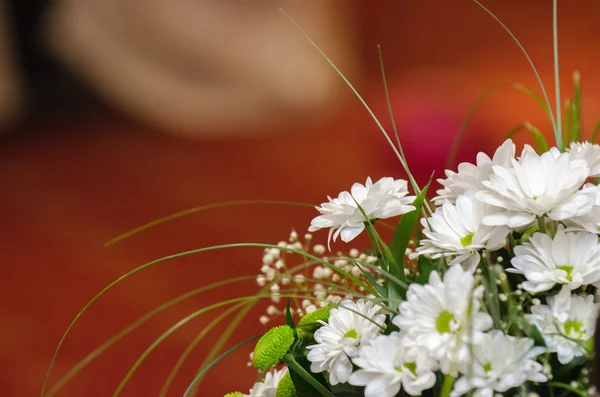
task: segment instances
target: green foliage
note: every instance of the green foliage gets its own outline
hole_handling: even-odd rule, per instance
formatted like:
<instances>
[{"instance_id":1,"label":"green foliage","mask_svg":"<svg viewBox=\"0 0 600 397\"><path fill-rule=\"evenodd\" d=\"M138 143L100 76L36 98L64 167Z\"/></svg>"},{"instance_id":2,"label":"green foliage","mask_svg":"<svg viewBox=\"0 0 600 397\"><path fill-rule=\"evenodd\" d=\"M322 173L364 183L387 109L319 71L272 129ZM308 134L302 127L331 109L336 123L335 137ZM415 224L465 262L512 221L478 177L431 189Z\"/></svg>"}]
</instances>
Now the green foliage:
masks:
<instances>
[{"instance_id":1,"label":"green foliage","mask_svg":"<svg viewBox=\"0 0 600 397\"><path fill-rule=\"evenodd\" d=\"M332 307L332 305L327 305L329 306L321 307L310 313L305 314L300 320L298 326L305 326L303 329L311 328L306 326L313 325L312 329L320 327L320 323L317 321L322 321L327 322L329 318Z\"/></svg>"},{"instance_id":2,"label":"green foliage","mask_svg":"<svg viewBox=\"0 0 600 397\"><path fill-rule=\"evenodd\" d=\"M289 370L285 375L280 381L277 388L275 397L297 397L298 395L290 374Z\"/></svg>"},{"instance_id":3,"label":"green foliage","mask_svg":"<svg viewBox=\"0 0 600 397\"><path fill-rule=\"evenodd\" d=\"M294 331L289 325L284 325L273 328L260 338L254 350L252 362L255 367L262 370L270 369L279 363L291 347L294 341Z\"/></svg>"},{"instance_id":4,"label":"green foliage","mask_svg":"<svg viewBox=\"0 0 600 397\"><path fill-rule=\"evenodd\" d=\"M239 392L231 392L233 393L229 393L224 396L225 397L243 397L243 393Z\"/></svg>"}]
</instances>

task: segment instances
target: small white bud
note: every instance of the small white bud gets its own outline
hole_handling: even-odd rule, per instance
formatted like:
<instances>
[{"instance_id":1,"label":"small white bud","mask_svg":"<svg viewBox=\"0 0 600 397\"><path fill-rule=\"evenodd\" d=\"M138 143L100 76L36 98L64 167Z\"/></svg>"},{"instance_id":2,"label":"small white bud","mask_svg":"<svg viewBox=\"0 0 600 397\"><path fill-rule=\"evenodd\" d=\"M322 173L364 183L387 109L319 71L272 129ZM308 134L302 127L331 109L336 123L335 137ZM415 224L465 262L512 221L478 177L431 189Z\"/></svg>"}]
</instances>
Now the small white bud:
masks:
<instances>
[{"instance_id":1,"label":"small white bud","mask_svg":"<svg viewBox=\"0 0 600 397\"><path fill-rule=\"evenodd\" d=\"M304 236L305 241L309 241L312 240L312 236L313 237L311 233L306 233Z\"/></svg>"},{"instance_id":2,"label":"small white bud","mask_svg":"<svg viewBox=\"0 0 600 397\"><path fill-rule=\"evenodd\" d=\"M535 306L537 306L541 304L541 302L538 298L534 298L533 300L532 298L532 304Z\"/></svg>"},{"instance_id":3,"label":"small white bud","mask_svg":"<svg viewBox=\"0 0 600 397\"><path fill-rule=\"evenodd\" d=\"M311 301L307 299L303 299L301 304L303 309L305 309L309 306L311 305Z\"/></svg>"},{"instance_id":4,"label":"small white bud","mask_svg":"<svg viewBox=\"0 0 600 397\"><path fill-rule=\"evenodd\" d=\"M340 275L336 273L337 274L333 274L331 278L333 282L339 282L341 280L341 276Z\"/></svg>"},{"instance_id":5,"label":"small white bud","mask_svg":"<svg viewBox=\"0 0 600 397\"><path fill-rule=\"evenodd\" d=\"M280 289L280 287L276 284L275 284L270 287L270 291L274 292L278 292Z\"/></svg>"},{"instance_id":6,"label":"small white bud","mask_svg":"<svg viewBox=\"0 0 600 397\"><path fill-rule=\"evenodd\" d=\"M298 237L298 233L294 230L292 230L291 234L290 232L289 240L290 242L294 242L297 241Z\"/></svg>"},{"instance_id":7,"label":"small white bud","mask_svg":"<svg viewBox=\"0 0 600 397\"><path fill-rule=\"evenodd\" d=\"M313 249L314 253L318 255L324 254L326 250L325 246L321 244L318 244L313 247Z\"/></svg>"},{"instance_id":8,"label":"small white bud","mask_svg":"<svg viewBox=\"0 0 600 397\"><path fill-rule=\"evenodd\" d=\"M501 302L505 302L507 301L507 297L506 295L502 293L501 295L500 293L498 297Z\"/></svg>"},{"instance_id":9,"label":"small white bud","mask_svg":"<svg viewBox=\"0 0 600 397\"><path fill-rule=\"evenodd\" d=\"M277 308L273 305L269 305L267 309L267 314L272 316L278 312Z\"/></svg>"},{"instance_id":10,"label":"small white bud","mask_svg":"<svg viewBox=\"0 0 600 397\"><path fill-rule=\"evenodd\" d=\"M256 278L256 280L258 285L261 286L261 287L266 285L266 278L264 276L260 275Z\"/></svg>"},{"instance_id":11,"label":"small white bud","mask_svg":"<svg viewBox=\"0 0 600 397\"><path fill-rule=\"evenodd\" d=\"M265 325L269 322L269 318L267 316L263 315L261 316L260 316L259 320L261 324Z\"/></svg>"},{"instance_id":12,"label":"small white bud","mask_svg":"<svg viewBox=\"0 0 600 397\"><path fill-rule=\"evenodd\" d=\"M268 253L267 254L263 256L263 264L268 265L272 264L272 263L274 259L273 255L272 255Z\"/></svg>"},{"instance_id":13,"label":"small white bud","mask_svg":"<svg viewBox=\"0 0 600 397\"><path fill-rule=\"evenodd\" d=\"M579 387L579 383L576 381L571 381L569 385L573 388L577 389Z\"/></svg>"},{"instance_id":14,"label":"small white bud","mask_svg":"<svg viewBox=\"0 0 600 397\"><path fill-rule=\"evenodd\" d=\"M504 260L505 259L501 256L498 256L497 261L498 263L502 263Z\"/></svg>"},{"instance_id":15,"label":"small white bud","mask_svg":"<svg viewBox=\"0 0 600 397\"><path fill-rule=\"evenodd\" d=\"M376 256L369 256L366 258L366 262L369 263L376 263L378 259Z\"/></svg>"},{"instance_id":16,"label":"small white bud","mask_svg":"<svg viewBox=\"0 0 600 397\"><path fill-rule=\"evenodd\" d=\"M360 255L360 251L358 249L354 248L352 248L349 252L349 256L353 258L356 258Z\"/></svg>"},{"instance_id":17,"label":"small white bud","mask_svg":"<svg viewBox=\"0 0 600 397\"><path fill-rule=\"evenodd\" d=\"M311 313L317 310L317 307L313 304L309 305L306 309L306 313Z\"/></svg>"}]
</instances>

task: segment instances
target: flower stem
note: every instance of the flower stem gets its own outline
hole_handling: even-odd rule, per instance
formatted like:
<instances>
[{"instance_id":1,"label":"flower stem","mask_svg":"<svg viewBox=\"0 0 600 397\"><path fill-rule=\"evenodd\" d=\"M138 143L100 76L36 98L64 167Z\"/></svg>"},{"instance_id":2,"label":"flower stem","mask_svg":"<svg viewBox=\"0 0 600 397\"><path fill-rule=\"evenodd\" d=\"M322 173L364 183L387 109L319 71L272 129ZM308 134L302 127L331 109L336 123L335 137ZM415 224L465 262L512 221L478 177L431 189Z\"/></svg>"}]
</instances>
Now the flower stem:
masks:
<instances>
[{"instance_id":1,"label":"flower stem","mask_svg":"<svg viewBox=\"0 0 600 397\"><path fill-rule=\"evenodd\" d=\"M444 375L444 380L440 394L440 397L449 397L454 385L455 379L453 376L449 375Z\"/></svg>"},{"instance_id":2,"label":"flower stem","mask_svg":"<svg viewBox=\"0 0 600 397\"><path fill-rule=\"evenodd\" d=\"M562 150L564 148L563 146L567 142L563 142L562 129L560 98L559 64L558 47L558 43L557 4L558 0L553 0L553 36L554 58L555 91L556 99L556 124L557 132L556 136L557 140L557 147Z\"/></svg>"},{"instance_id":3,"label":"flower stem","mask_svg":"<svg viewBox=\"0 0 600 397\"><path fill-rule=\"evenodd\" d=\"M290 370L294 372L301 377L315 389L324 397L335 397L327 388L320 383L307 371L299 364L291 354L286 354L283 359L283 360L287 365Z\"/></svg>"},{"instance_id":4,"label":"flower stem","mask_svg":"<svg viewBox=\"0 0 600 397\"><path fill-rule=\"evenodd\" d=\"M538 224L539 232L546 234L546 224L544 216L542 216L538 218Z\"/></svg>"}]
</instances>

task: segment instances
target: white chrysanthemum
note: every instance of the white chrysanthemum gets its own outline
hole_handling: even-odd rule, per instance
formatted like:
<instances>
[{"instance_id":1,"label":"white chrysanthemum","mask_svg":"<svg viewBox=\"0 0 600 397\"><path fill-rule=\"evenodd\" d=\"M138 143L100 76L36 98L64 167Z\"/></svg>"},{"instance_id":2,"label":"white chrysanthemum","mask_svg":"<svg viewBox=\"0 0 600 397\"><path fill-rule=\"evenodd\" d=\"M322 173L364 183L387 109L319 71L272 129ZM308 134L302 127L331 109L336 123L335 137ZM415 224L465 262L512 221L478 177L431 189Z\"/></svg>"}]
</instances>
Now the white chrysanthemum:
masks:
<instances>
[{"instance_id":1,"label":"white chrysanthemum","mask_svg":"<svg viewBox=\"0 0 600 397\"><path fill-rule=\"evenodd\" d=\"M523 274L527 281L522 284L525 290L536 293L549 290L556 284L562 284L567 286L571 289L575 289L585 284L592 284L600 280L600 247L597 234L585 232L566 232L561 226L553 239L544 233L535 233L528 242L514 248L515 256L511 261L513 268L506 269L508 272Z\"/></svg>"},{"instance_id":2,"label":"white chrysanthemum","mask_svg":"<svg viewBox=\"0 0 600 397\"><path fill-rule=\"evenodd\" d=\"M393 322L406 336L402 341L410 351L424 350L440 362L441 372L455 374L458 365L469 360L469 352L468 343L473 343L481 339L482 332L490 328L492 324L492 318L486 313L480 312L480 300L483 293L483 285L474 289L474 276L459 265L454 265L447 270L442 281L436 271L431 272L428 285L421 285L414 283L409 286L406 300L400 303L398 315L393 318Z\"/></svg>"},{"instance_id":3,"label":"white chrysanthemum","mask_svg":"<svg viewBox=\"0 0 600 397\"><path fill-rule=\"evenodd\" d=\"M515 155L515 146L512 140L508 138L495 152L492 159L486 154L482 152L478 153L476 159L476 165L465 162L458 165L457 173L446 169L445 173L447 178L437 180L444 188L437 191L438 196L433 199L436 206L441 206L446 202L455 203L458 196L464 193L468 190L481 190L486 187L482 185L482 181L487 180L492 171L492 165L499 165L508 168L512 167L512 160Z\"/></svg>"},{"instance_id":4,"label":"white chrysanthemum","mask_svg":"<svg viewBox=\"0 0 600 397\"><path fill-rule=\"evenodd\" d=\"M505 225L515 229L524 228L534 223L537 217L548 216L550 219L560 221L588 213L592 207L589 195L579 191L589 174L589 169L585 161L577 159L571 159L568 153L560 153L555 147L539 156L530 146L526 146L519 160L512 160L512 168L494 165L489 180L482 182L488 189L476 192L477 198L491 205L504 209L505 211L488 215L483 219L483 223L490 226Z\"/></svg>"},{"instance_id":5,"label":"white chrysanthemum","mask_svg":"<svg viewBox=\"0 0 600 397\"><path fill-rule=\"evenodd\" d=\"M365 397L395 397L402 388L410 396L420 396L423 390L429 389L435 385L436 379L434 372L438 364L426 354L416 355L409 352L402 346L400 333L394 332L389 335L381 335L361 347L357 357L352 360L359 370L353 372L349 379L349 383L356 386L366 386L364 392Z\"/></svg>"},{"instance_id":6,"label":"white chrysanthemum","mask_svg":"<svg viewBox=\"0 0 600 397\"><path fill-rule=\"evenodd\" d=\"M571 291L567 287L563 287L558 295L547 298L547 305L538 305L532 307L531 321L539 330L543 337L549 352L557 352L559 363L564 364L571 362L575 357L587 355L586 348L595 331L597 315L597 309L592 295L571 295Z\"/></svg>"},{"instance_id":7,"label":"white chrysanthemum","mask_svg":"<svg viewBox=\"0 0 600 397\"><path fill-rule=\"evenodd\" d=\"M492 397L495 392L503 393L512 388L520 386L527 381L546 382L547 378L542 372L543 366L533 359L546 350L542 347L533 347L534 341L528 338L517 338L505 335L499 331L495 330L483 336L482 343L473 346L473 360L461 369L462 377L456 381L454 388L450 395L452 397L464 396L469 391L475 389L473 397Z\"/></svg>"},{"instance_id":8,"label":"white chrysanthemum","mask_svg":"<svg viewBox=\"0 0 600 397\"><path fill-rule=\"evenodd\" d=\"M327 323L318 321L324 325L314 332L314 338L317 344L306 347L309 351L307 358L311 363L311 371L316 374L327 370L330 374L329 381L331 385L347 382L352 372L352 364L350 359L358 354L358 349L362 343L371 339L378 335L385 320L385 314L378 314L382 308L370 302L361 299L356 302L349 300L342 301L337 309L332 309Z\"/></svg>"},{"instance_id":9,"label":"white chrysanthemum","mask_svg":"<svg viewBox=\"0 0 600 397\"><path fill-rule=\"evenodd\" d=\"M600 176L600 145L596 144L592 144L588 142L573 142L567 150L571 158L576 159L580 159L585 160L589 169L590 169L589 174L590 177L595 177Z\"/></svg>"},{"instance_id":10,"label":"white chrysanthemum","mask_svg":"<svg viewBox=\"0 0 600 397\"><path fill-rule=\"evenodd\" d=\"M590 212L584 215L576 217L572 217L563 221L566 226L568 231L587 231L591 233L600 234L600 187L592 184L586 184L580 192L589 194L591 202L594 204Z\"/></svg>"},{"instance_id":11,"label":"white chrysanthemum","mask_svg":"<svg viewBox=\"0 0 600 397\"><path fill-rule=\"evenodd\" d=\"M461 263L469 271L474 272L480 261L479 251L483 249L494 251L504 246L509 229L505 226L487 226L480 223L484 217L496 209L476 199L472 190L457 197L455 205L449 202L444 203L442 207L438 207L432 217L426 219L422 218L423 232L427 239L421 240L421 246L417 248L415 256L426 254L431 255L434 259L441 256L455 256L450 265Z\"/></svg>"},{"instance_id":12,"label":"white chrysanthemum","mask_svg":"<svg viewBox=\"0 0 600 397\"><path fill-rule=\"evenodd\" d=\"M373 184L370 178L367 178L365 186L356 182L352 187L350 192L342 191L337 198L327 197L329 201L316 208L321 214L312 220L308 231L313 232L323 228L330 228L328 242L333 237L334 242L340 234L342 241L349 242L361 233L365 228L365 217L358 207L362 207L369 220L384 219L400 215L416 209L412 204L415 198L414 196L408 196L407 181L401 179L395 180L390 177L384 177Z\"/></svg>"},{"instance_id":13,"label":"white chrysanthemum","mask_svg":"<svg viewBox=\"0 0 600 397\"><path fill-rule=\"evenodd\" d=\"M277 388L282 378L287 374L288 368L286 367L280 370L275 370L266 374L263 382L257 382L250 391L249 397L275 397Z\"/></svg>"}]
</instances>

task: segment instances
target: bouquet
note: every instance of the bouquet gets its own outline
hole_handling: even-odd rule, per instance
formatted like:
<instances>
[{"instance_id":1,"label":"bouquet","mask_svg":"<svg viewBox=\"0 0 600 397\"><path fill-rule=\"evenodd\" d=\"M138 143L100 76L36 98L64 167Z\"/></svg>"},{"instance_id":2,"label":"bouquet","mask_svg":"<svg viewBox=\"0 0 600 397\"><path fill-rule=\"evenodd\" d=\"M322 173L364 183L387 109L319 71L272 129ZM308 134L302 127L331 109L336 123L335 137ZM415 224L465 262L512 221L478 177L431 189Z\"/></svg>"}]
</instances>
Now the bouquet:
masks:
<instances>
[{"instance_id":1,"label":"bouquet","mask_svg":"<svg viewBox=\"0 0 600 397\"><path fill-rule=\"evenodd\" d=\"M554 113L540 79L543 99L528 91L541 103L553 124L556 143L551 147L536 127L525 125L536 143L519 149L509 137L490 155L479 152L474 163L461 163L456 170L447 170L435 195L427 195L431 184L421 187L414 180L400 146L381 128L407 173L407 180L388 177L357 184L317 207L317 213L304 235L292 232L287 240L274 244L245 244L264 249L260 273L255 279L261 289L254 300L234 299L212 308L234 304L234 310L264 298L272 300L259 322L272 326L266 332L242 342L212 359L192 380L185 396L194 396L203 377L211 367L245 344L255 344L250 363L257 371L257 382L245 392L233 391L225 397L349 397L440 396L444 397L541 396L589 396L595 393L591 371L597 315L596 294L600 281L600 146L594 143L598 127L587 141L582 141L580 77L574 74L575 96L561 110L559 85ZM330 241L350 242L365 232L372 245L365 249L350 248L333 254ZM313 233L328 230L327 244L315 244ZM387 241L379 234L383 227L393 229L393 237ZM396 226L386 220L400 216ZM226 248L222 245L195 251Z\"/></svg>"}]
</instances>

